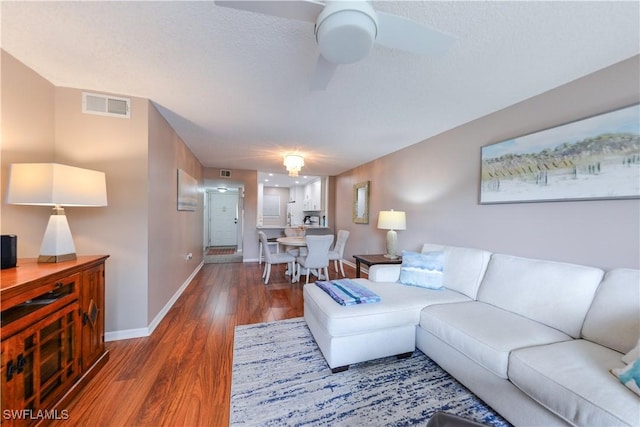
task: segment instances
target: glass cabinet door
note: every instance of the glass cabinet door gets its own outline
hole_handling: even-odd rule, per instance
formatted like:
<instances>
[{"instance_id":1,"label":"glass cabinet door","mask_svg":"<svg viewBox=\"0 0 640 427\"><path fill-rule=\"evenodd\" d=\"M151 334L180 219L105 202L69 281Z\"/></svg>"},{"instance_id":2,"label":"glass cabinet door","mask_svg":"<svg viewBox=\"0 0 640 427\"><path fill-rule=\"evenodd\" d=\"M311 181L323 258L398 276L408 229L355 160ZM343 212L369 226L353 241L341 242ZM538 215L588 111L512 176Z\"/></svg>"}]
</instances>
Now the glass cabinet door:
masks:
<instances>
[{"instance_id":1,"label":"glass cabinet door","mask_svg":"<svg viewBox=\"0 0 640 427\"><path fill-rule=\"evenodd\" d=\"M80 373L79 360L79 330L78 312L79 304L75 302L31 325L21 332L2 342L2 425L31 425L41 420L44 415L39 409L48 407L68 389L68 385L76 380Z\"/></svg>"}]
</instances>

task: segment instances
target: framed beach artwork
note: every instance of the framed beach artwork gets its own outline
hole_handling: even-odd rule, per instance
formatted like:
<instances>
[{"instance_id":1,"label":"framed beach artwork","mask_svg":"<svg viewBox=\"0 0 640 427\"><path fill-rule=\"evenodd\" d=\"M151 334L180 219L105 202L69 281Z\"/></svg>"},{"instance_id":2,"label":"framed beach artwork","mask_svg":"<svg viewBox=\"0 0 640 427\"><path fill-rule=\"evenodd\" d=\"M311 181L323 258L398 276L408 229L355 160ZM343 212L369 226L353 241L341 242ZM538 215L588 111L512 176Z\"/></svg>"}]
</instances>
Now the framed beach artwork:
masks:
<instances>
[{"instance_id":1,"label":"framed beach artwork","mask_svg":"<svg viewBox=\"0 0 640 427\"><path fill-rule=\"evenodd\" d=\"M545 130L482 147L481 152L481 171L480 204L554 201L640 198L640 103L628 107Z\"/></svg>"},{"instance_id":2,"label":"framed beach artwork","mask_svg":"<svg viewBox=\"0 0 640 427\"><path fill-rule=\"evenodd\" d=\"M192 177L184 171L178 168L177 182L178 180L177 209L180 211L195 211L198 204L197 196L198 198L198 184L196 179Z\"/></svg>"}]
</instances>

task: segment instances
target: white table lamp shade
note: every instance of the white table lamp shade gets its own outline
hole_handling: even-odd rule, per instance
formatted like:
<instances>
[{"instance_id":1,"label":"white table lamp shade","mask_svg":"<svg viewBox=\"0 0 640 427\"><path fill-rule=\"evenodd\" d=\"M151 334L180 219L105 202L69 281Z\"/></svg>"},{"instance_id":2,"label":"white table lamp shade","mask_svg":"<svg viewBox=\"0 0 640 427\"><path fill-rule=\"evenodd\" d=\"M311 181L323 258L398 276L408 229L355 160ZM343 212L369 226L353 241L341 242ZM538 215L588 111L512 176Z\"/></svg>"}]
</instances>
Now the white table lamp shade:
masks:
<instances>
[{"instance_id":1,"label":"white table lamp shade","mask_svg":"<svg viewBox=\"0 0 640 427\"><path fill-rule=\"evenodd\" d=\"M398 258L397 251L397 233L395 230L406 230L406 217L405 212L391 210L389 211L380 211L378 222L378 229L385 229L389 230L386 237L386 252L385 257L392 259Z\"/></svg>"},{"instance_id":2,"label":"white table lamp shade","mask_svg":"<svg viewBox=\"0 0 640 427\"><path fill-rule=\"evenodd\" d=\"M397 230L406 230L406 216L404 211L397 211L391 210L389 211L380 211L378 222L378 229Z\"/></svg>"},{"instance_id":3,"label":"white table lamp shade","mask_svg":"<svg viewBox=\"0 0 640 427\"><path fill-rule=\"evenodd\" d=\"M8 204L59 206L107 206L106 182L105 173L54 163L22 163L10 165L9 184L7 199Z\"/></svg>"},{"instance_id":4,"label":"white table lamp shade","mask_svg":"<svg viewBox=\"0 0 640 427\"><path fill-rule=\"evenodd\" d=\"M107 202L105 173L54 163L22 163L11 165L9 175L9 184L7 194L7 204L54 206L53 213L50 218L42 242L40 251L39 262L57 262L76 259L74 242L71 233L64 211L63 206L106 206Z\"/></svg>"}]
</instances>

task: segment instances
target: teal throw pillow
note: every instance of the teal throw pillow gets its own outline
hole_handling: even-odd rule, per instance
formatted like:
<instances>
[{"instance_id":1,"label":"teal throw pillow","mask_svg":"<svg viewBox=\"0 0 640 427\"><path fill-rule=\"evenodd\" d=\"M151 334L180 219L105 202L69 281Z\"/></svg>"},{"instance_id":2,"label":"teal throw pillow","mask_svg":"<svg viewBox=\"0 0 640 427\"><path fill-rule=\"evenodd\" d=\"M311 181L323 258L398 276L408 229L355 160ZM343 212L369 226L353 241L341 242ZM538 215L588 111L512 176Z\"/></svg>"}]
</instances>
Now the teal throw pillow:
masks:
<instances>
[{"instance_id":1,"label":"teal throw pillow","mask_svg":"<svg viewBox=\"0 0 640 427\"><path fill-rule=\"evenodd\" d=\"M640 396L640 358L633 361L623 368L614 369L613 368L611 372L619 378L620 382L626 386L635 393Z\"/></svg>"},{"instance_id":2,"label":"teal throw pillow","mask_svg":"<svg viewBox=\"0 0 640 427\"><path fill-rule=\"evenodd\" d=\"M403 284L431 289L439 289L443 287L443 274L444 252L439 251L420 253L415 252L403 251L402 256L402 262L399 281Z\"/></svg>"}]
</instances>

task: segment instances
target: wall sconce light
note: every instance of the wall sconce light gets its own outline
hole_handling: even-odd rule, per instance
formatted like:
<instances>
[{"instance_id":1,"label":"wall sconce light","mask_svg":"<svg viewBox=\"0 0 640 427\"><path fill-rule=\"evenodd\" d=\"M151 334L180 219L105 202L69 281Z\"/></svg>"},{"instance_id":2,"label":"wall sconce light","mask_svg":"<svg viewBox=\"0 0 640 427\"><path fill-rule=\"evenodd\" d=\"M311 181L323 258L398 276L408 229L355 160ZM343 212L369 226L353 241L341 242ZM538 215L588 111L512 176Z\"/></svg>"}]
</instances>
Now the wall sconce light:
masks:
<instances>
[{"instance_id":1,"label":"wall sconce light","mask_svg":"<svg viewBox=\"0 0 640 427\"><path fill-rule=\"evenodd\" d=\"M284 156L284 162L283 162L285 166L287 171L289 172L289 176L296 177L301 170L302 166L304 166L304 159L301 155L293 154L288 154Z\"/></svg>"},{"instance_id":2,"label":"wall sconce light","mask_svg":"<svg viewBox=\"0 0 640 427\"><path fill-rule=\"evenodd\" d=\"M218 186L217 191L221 193L225 193L227 190L227 188L223 187L219 187Z\"/></svg>"},{"instance_id":3,"label":"wall sconce light","mask_svg":"<svg viewBox=\"0 0 640 427\"><path fill-rule=\"evenodd\" d=\"M391 210L389 211L380 211L378 223L377 227L380 229L385 229L389 230L386 237L386 252L385 257L391 259L398 259L397 250L397 233L395 230L406 230L406 217L405 212Z\"/></svg>"},{"instance_id":4,"label":"wall sconce light","mask_svg":"<svg viewBox=\"0 0 640 427\"><path fill-rule=\"evenodd\" d=\"M75 248L72 236L64 210L63 206L76 207L86 207L107 206L106 182L105 173L54 163L19 163L10 165L7 203L18 205L28 205L53 206L53 212L49 220L42 242L38 262L60 262L76 259Z\"/></svg>"}]
</instances>

